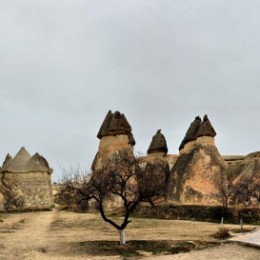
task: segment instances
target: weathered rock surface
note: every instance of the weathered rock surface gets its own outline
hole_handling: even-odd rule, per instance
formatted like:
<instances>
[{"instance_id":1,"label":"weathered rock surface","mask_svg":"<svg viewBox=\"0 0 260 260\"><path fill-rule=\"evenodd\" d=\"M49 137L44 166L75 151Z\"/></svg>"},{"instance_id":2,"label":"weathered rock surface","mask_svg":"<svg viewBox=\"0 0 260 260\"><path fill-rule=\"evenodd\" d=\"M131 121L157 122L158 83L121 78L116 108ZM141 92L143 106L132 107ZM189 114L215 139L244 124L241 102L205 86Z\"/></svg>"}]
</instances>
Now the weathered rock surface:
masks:
<instances>
[{"instance_id":1,"label":"weathered rock surface","mask_svg":"<svg viewBox=\"0 0 260 260\"><path fill-rule=\"evenodd\" d=\"M167 143L165 137L161 132L160 128L155 135L153 137L147 152L147 154L158 153L167 154L168 150Z\"/></svg>"},{"instance_id":2,"label":"weathered rock surface","mask_svg":"<svg viewBox=\"0 0 260 260\"><path fill-rule=\"evenodd\" d=\"M216 135L216 133L207 115L205 115L203 119L203 121L201 121L201 119L198 115L195 119L190 125L182 142L179 148L180 154L189 152L194 148L196 144L202 144L200 143L209 144L215 144L214 142L214 138Z\"/></svg>"},{"instance_id":3,"label":"weathered rock surface","mask_svg":"<svg viewBox=\"0 0 260 260\"><path fill-rule=\"evenodd\" d=\"M3 210L4 204L6 202L8 194L17 200L19 199L22 204L21 209L48 209L52 207L53 203L51 177L52 170L49 166L47 160L42 156L37 153L32 157L23 146L13 159L10 155L7 155L2 167L0 174L1 179L0 184L0 190L2 199L2 203L0 202L0 209Z\"/></svg>"},{"instance_id":4,"label":"weathered rock surface","mask_svg":"<svg viewBox=\"0 0 260 260\"><path fill-rule=\"evenodd\" d=\"M236 200L236 196L238 200L245 200L249 203L257 203L257 197L260 201L260 152L255 152L247 155L247 156L239 158L236 160L229 160L227 164L226 174L234 195L235 197L232 199Z\"/></svg>"},{"instance_id":5,"label":"weathered rock surface","mask_svg":"<svg viewBox=\"0 0 260 260\"><path fill-rule=\"evenodd\" d=\"M168 199L180 202L186 204L219 204L218 196L220 183L226 182L225 169L226 165L224 160L219 153L215 145L209 144L197 144L190 152L181 154L177 160L171 171L168 183Z\"/></svg>"},{"instance_id":6,"label":"weathered rock surface","mask_svg":"<svg viewBox=\"0 0 260 260\"><path fill-rule=\"evenodd\" d=\"M120 151L125 154L129 156L133 156L133 147L135 143L131 127L124 115L117 111L113 113L109 111L104 120L99 131L97 136L100 140L99 147L98 151L93 161L92 166L92 170L96 170L101 168L107 160L111 159L114 153Z\"/></svg>"}]
</instances>

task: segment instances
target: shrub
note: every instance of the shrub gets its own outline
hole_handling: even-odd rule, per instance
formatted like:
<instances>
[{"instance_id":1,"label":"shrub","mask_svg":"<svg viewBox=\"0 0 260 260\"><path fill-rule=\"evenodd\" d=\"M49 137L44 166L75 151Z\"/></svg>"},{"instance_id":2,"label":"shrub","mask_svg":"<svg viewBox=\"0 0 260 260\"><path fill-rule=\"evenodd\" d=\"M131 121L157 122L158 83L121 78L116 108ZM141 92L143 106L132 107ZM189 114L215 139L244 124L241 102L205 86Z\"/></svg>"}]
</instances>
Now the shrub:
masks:
<instances>
[{"instance_id":1,"label":"shrub","mask_svg":"<svg viewBox=\"0 0 260 260\"><path fill-rule=\"evenodd\" d=\"M217 233L215 235L214 233L214 238L221 239L226 239L232 236L230 235L229 230L229 229L225 227L220 227Z\"/></svg>"}]
</instances>

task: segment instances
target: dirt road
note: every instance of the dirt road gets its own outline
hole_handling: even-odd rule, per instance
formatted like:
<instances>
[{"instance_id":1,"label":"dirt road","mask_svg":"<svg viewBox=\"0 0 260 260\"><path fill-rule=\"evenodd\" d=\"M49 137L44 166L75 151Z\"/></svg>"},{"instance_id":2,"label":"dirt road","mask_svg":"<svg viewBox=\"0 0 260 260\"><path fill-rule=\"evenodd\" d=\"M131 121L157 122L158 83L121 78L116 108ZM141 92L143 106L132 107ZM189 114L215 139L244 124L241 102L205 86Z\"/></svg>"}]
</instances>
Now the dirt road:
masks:
<instances>
[{"instance_id":1,"label":"dirt road","mask_svg":"<svg viewBox=\"0 0 260 260\"><path fill-rule=\"evenodd\" d=\"M101 256L94 254L90 255L79 247L80 243L87 241L100 241L107 240L118 241L118 235L115 230L101 220L98 215L90 214L77 214L69 212L54 211L48 212L44 212L13 214L9 215L0 222L0 260L18 260L22 259L31 260L53 259L57 260L94 259L112 259L110 260L123 259L119 256ZM193 239L194 241L204 239L211 240L211 234L218 228L217 224L179 221L169 220L171 221L145 220L140 221L134 220L127 230L127 236L129 240L138 239L152 240L156 239L161 240L173 239L180 240ZM147 256L146 260L197 259L236 259L250 260L258 259L260 255L260 250L235 244L223 244L223 245L189 253L183 253L175 255L153 256ZM140 258L129 258L131 259L142 259Z\"/></svg>"}]
</instances>

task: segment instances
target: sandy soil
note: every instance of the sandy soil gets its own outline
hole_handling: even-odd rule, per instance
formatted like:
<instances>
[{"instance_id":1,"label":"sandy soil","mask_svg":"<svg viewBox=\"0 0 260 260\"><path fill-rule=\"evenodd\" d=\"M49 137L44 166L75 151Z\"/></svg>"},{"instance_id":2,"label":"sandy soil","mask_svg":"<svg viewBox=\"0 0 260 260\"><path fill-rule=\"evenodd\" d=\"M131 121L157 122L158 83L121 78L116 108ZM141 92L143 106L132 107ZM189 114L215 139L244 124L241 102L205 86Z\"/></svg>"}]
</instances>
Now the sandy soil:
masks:
<instances>
[{"instance_id":1,"label":"sandy soil","mask_svg":"<svg viewBox=\"0 0 260 260\"><path fill-rule=\"evenodd\" d=\"M119 256L107 256L89 255L84 252L77 246L80 242L89 241L118 240L118 234L110 225L103 222L98 214L78 214L70 212L63 212L55 210L51 212L44 212L13 214L6 216L0 216L3 221L0 224L0 260L25 259L55 259L60 260L67 259L124 259ZM136 219L126 228L126 235L128 240L188 240L195 241L199 240L216 242L214 241L218 241L210 236L218 230L219 224L198 222L169 220ZM157 260L184 259L253 259L259 259L260 255L260 250L235 244L225 244L201 250L195 250L189 253L183 253L174 255L154 256L150 256L144 257L148 260L157 259ZM233 230L239 226L232 225L225 226Z\"/></svg>"}]
</instances>

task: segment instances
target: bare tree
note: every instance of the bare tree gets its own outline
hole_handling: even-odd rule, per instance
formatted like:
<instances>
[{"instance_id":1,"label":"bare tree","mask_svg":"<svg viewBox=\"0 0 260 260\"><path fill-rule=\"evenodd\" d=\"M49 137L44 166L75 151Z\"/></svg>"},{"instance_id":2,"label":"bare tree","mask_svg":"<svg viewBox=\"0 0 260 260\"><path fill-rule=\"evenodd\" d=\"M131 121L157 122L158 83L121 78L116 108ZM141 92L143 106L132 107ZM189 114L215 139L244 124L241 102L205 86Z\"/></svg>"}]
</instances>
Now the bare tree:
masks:
<instances>
[{"instance_id":1,"label":"bare tree","mask_svg":"<svg viewBox=\"0 0 260 260\"><path fill-rule=\"evenodd\" d=\"M79 200L93 200L97 203L97 208L100 213L103 220L113 226L119 232L120 238L120 244L126 244L126 239L124 230L131 221L130 219L130 215L139 204L144 201L152 202L152 199L158 197L159 193L162 189L158 188L161 182L157 182L157 187L154 186L154 192L152 192L145 187L145 174L139 165L138 158L125 152L121 151L114 154L111 159L106 161L104 165L99 169L93 172L90 179L86 177L80 181L75 181L75 176L71 176L64 184L67 190L77 191ZM116 204L117 208L121 208L123 212L123 218L117 221L109 216L109 212L111 209L111 202Z\"/></svg>"},{"instance_id":2,"label":"bare tree","mask_svg":"<svg viewBox=\"0 0 260 260\"><path fill-rule=\"evenodd\" d=\"M231 196L231 186L226 179L225 175L223 173L217 180L217 187L218 191L217 198L220 202L222 206L222 218L221 220L222 222L226 214L228 207Z\"/></svg>"},{"instance_id":3,"label":"bare tree","mask_svg":"<svg viewBox=\"0 0 260 260\"><path fill-rule=\"evenodd\" d=\"M62 208L71 209L75 209L80 204L82 200L85 200L86 196L85 192L82 188L84 184L88 182L90 178L90 174L86 174L86 171L83 170L79 167L81 166L73 167L72 166L68 169L61 167L62 171L62 176L58 183L56 185L57 193L54 198L55 203L59 204Z\"/></svg>"},{"instance_id":4,"label":"bare tree","mask_svg":"<svg viewBox=\"0 0 260 260\"><path fill-rule=\"evenodd\" d=\"M169 167L168 163L158 158L151 162L148 162L146 166L143 170L143 182L144 182L142 194L143 194L143 200L149 202L153 207L155 201L159 199L165 199L166 195L167 184L169 175Z\"/></svg>"},{"instance_id":5,"label":"bare tree","mask_svg":"<svg viewBox=\"0 0 260 260\"><path fill-rule=\"evenodd\" d=\"M239 183L232 187L232 203L236 210L239 218L240 219L241 229L243 228L243 209L250 205L253 206L257 204L255 203L258 203L258 207L260 207L260 176L259 174L255 174L255 175L243 178Z\"/></svg>"}]
</instances>

